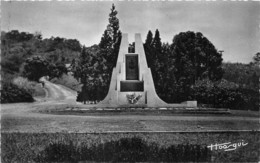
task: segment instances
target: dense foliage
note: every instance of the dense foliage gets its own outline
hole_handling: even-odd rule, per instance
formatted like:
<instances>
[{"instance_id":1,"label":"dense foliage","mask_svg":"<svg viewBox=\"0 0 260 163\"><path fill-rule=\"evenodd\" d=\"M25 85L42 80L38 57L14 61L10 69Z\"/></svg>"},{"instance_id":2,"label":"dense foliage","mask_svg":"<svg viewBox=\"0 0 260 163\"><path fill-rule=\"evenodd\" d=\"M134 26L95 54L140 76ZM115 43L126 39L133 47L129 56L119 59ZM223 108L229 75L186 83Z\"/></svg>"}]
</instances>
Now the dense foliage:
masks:
<instances>
[{"instance_id":1,"label":"dense foliage","mask_svg":"<svg viewBox=\"0 0 260 163\"><path fill-rule=\"evenodd\" d=\"M109 15L109 23L103 35L99 44L88 48L83 48L80 56L78 60L73 61L72 66L72 70L75 78L81 82L82 86L82 90L78 92L77 101L86 103L86 101L99 101L105 98L108 91L113 69L115 67L119 50L121 39L121 33L119 29L119 21L117 17L116 18L117 12L113 3L111 10L111 12Z\"/></svg>"},{"instance_id":2,"label":"dense foliage","mask_svg":"<svg viewBox=\"0 0 260 163\"><path fill-rule=\"evenodd\" d=\"M187 100L192 100L191 91L191 86L198 80L207 78L213 81L221 79L223 72L221 65L222 63L222 57L221 55L210 41L200 33L195 33L190 31L186 32L182 32L175 36L174 36L172 44L162 43L160 37L159 31L160 30L156 29L154 38L151 31L148 32L145 44L144 44L148 65L151 69L157 93L164 101L169 102L181 102Z\"/></svg>"},{"instance_id":3,"label":"dense foliage","mask_svg":"<svg viewBox=\"0 0 260 163\"><path fill-rule=\"evenodd\" d=\"M48 74L49 62L43 58L38 56L34 56L36 57L29 58L25 61L24 65L23 76L27 77L30 80L35 81L39 81L40 78L44 76L47 76Z\"/></svg>"},{"instance_id":4,"label":"dense foliage","mask_svg":"<svg viewBox=\"0 0 260 163\"><path fill-rule=\"evenodd\" d=\"M240 87L245 88L258 90L256 89L260 87L259 86L260 69L259 65L253 64L232 63L225 63L224 62L223 67L225 71L223 78L227 80L238 84Z\"/></svg>"},{"instance_id":5,"label":"dense foliage","mask_svg":"<svg viewBox=\"0 0 260 163\"><path fill-rule=\"evenodd\" d=\"M10 57L18 57L21 62L15 66L19 67L27 58L35 55L44 57L55 64L61 61L67 63L71 63L72 59L78 56L81 50L81 45L78 40L74 39L67 39L58 37L54 37L48 38L43 39L40 33L37 32L33 34L25 32L20 32L17 30L13 30L8 32L1 32L2 50L2 54L3 60L11 61ZM8 65L7 69L11 68ZM3 67L2 63L1 64Z\"/></svg>"},{"instance_id":6,"label":"dense foliage","mask_svg":"<svg viewBox=\"0 0 260 163\"><path fill-rule=\"evenodd\" d=\"M198 100L200 103L208 105L208 107L227 107L233 109L238 109L244 105L245 101L244 101L242 93L241 93L236 85L236 84L223 80L218 82L213 82L209 80L201 80L203 81L198 81L192 88L193 91L192 94L194 97L194 99Z\"/></svg>"},{"instance_id":7,"label":"dense foliage","mask_svg":"<svg viewBox=\"0 0 260 163\"><path fill-rule=\"evenodd\" d=\"M223 76L223 79L228 80L226 81L232 82L237 84L237 92L242 96L242 100L241 101L243 102L239 107L238 104L234 104L234 106L230 106L230 108L234 108L248 110L259 110L260 98L260 92L259 94L260 88L259 89L260 83L259 84L260 79L260 68L258 63L251 63L247 64L237 63L224 63L223 66L225 72ZM257 55L256 53L255 58Z\"/></svg>"},{"instance_id":8,"label":"dense foliage","mask_svg":"<svg viewBox=\"0 0 260 163\"><path fill-rule=\"evenodd\" d=\"M206 104L212 107L221 107L233 109L252 110L259 110L259 85L260 69L258 66L251 64L242 64L228 63L224 63L223 68L225 72L222 80L214 82L209 80L200 80L195 83L192 87L191 96L195 99L201 104Z\"/></svg>"},{"instance_id":9,"label":"dense foliage","mask_svg":"<svg viewBox=\"0 0 260 163\"><path fill-rule=\"evenodd\" d=\"M93 101L100 100L104 99L107 93L107 83L109 83L109 74L106 60L102 57L100 52L100 48L96 45L89 48L88 49L84 47L78 61L77 60L73 66L73 70L74 74L73 74L76 79L79 80L82 85L81 91L78 92L77 101L80 101L86 103L86 101Z\"/></svg>"},{"instance_id":10,"label":"dense foliage","mask_svg":"<svg viewBox=\"0 0 260 163\"><path fill-rule=\"evenodd\" d=\"M259 85L260 69L258 63L259 54L257 53L254 57L254 62L249 64L233 63L226 63L222 64L222 58L221 53L217 51L213 44L205 37L200 33L195 33L190 31L186 32L182 32L175 36L174 36L172 44L165 43L161 43L160 35L158 30L156 30L154 38L151 31L149 31L144 45L148 66L151 68L156 90L159 96L165 101L171 103L180 102L188 100L197 100L199 104L207 104L207 106L216 107L221 107L234 109L259 110Z\"/></svg>"}]
</instances>

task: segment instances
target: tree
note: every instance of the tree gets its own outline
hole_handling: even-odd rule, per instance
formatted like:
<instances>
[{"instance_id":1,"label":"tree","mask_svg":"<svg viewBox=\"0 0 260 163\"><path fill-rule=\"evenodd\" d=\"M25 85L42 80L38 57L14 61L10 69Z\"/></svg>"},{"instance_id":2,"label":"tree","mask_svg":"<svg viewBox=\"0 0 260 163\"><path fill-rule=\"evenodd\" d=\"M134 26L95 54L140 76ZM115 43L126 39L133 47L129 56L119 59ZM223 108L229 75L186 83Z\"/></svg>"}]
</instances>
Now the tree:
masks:
<instances>
[{"instance_id":1,"label":"tree","mask_svg":"<svg viewBox=\"0 0 260 163\"><path fill-rule=\"evenodd\" d=\"M150 46L152 46L153 39L153 35L151 31L149 29L145 43L145 45Z\"/></svg>"},{"instance_id":2,"label":"tree","mask_svg":"<svg viewBox=\"0 0 260 163\"><path fill-rule=\"evenodd\" d=\"M153 57L154 62L153 67L153 68L156 73L153 73L153 75L156 81L160 80L161 78L162 80L162 73L164 72L162 72L164 68L163 67L165 66L164 57L162 51L162 44L159 31L160 30L156 29L154 38L152 42L152 47L154 52Z\"/></svg>"},{"instance_id":3,"label":"tree","mask_svg":"<svg viewBox=\"0 0 260 163\"><path fill-rule=\"evenodd\" d=\"M49 64L48 69L48 75L50 79L56 78L60 78L63 74L67 74L68 71L64 63L65 62L59 62L55 64L51 63L53 64Z\"/></svg>"},{"instance_id":4,"label":"tree","mask_svg":"<svg viewBox=\"0 0 260 163\"><path fill-rule=\"evenodd\" d=\"M106 95L108 91L113 69L116 65L121 39L121 33L119 29L119 21L117 17L117 12L113 3L109 17L109 23L104 33L98 46L93 46L89 48L83 48L80 58L79 56L79 61L74 62L72 66L74 70L74 76L79 79L83 86L81 91L78 96L78 100L85 102L88 100L102 100Z\"/></svg>"},{"instance_id":5,"label":"tree","mask_svg":"<svg viewBox=\"0 0 260 163\"><path fill-rule=\"evenodd\" d=\"M156 29L155 34L155 36L152 42L152 45L157 52L156 54L159 55L160 52L161 54L162 48L162 44L159 31L160 30Z\"/></svg>"},{"instance_id":6,"label":"tree","mask_svg":"<svg viewBox=\"0 0 260 163\"><path fill-rule=\"evenodd\" d=\"M57 63L55 64L51 63L46 59L40 56L34 56L27 59L26 60L23 67L22 74L23 76L29 78L27 79L32 80L38 82L39 82L39 79L44 76L49 76L50 78L51 79L57 77L57 78L61 77L64 73L67 73L67 70L64 63Z\"/></svg>"},{"instance_id":7,"label":"tree","mask_svg":"<svg viewBox=\"0 0 260 163\"><path fill-rule=\"evenodd\" d=\"M149 67L155 71L156 71L161 68L159 67L162 66L158 63L160 62L159 60L163 58L162 51L162 44L159 31L157 28L155 32L155 36L153 39L153 35L151 31L149 29L147 36L144 46L147 60L148 64ZM153 75L155 75L154 73Z\"/></svg>"},{"instance_id":8,"label":"tree","mask_svg":"<svg viewBox=\"0 0 260 163\"><path fill-rule=\"evenodd\" d=\"M153 41L153 35L151 31L149 29L144 46L145 53L147 61L148 67L152 68L151 67L153 66L154 54L152 43Z\"/></svg>"},{"instance_id":9,"label":"tree","mask_svg":"<svg viewBox=\"0 0 260 163\"><path fill-rule=\"evenodd\" d=\"M153 39L151 45L153 46L151 47L152 51L150 54L152 57L152 62L151 66L152 72L153 80L157 83L156 90L158 94L161 94L165 80L164 82L164 75L166 74L165 69L166 64L165 66L166 61L162 52L162 44L159 31L160 30L156 29L154 38Z\"/></svg>"},{"instance_id":10,"label":"tree","mask_svg":"<svg viewBox=\"0 0 260 163\"><path fill-rule=\"evenodd\" d=\"M176 70L175 75L178 80L184 77L188 79L188 83L194 84L196 80L204 78L208 78L214 81L221 79L223 74L222 65L222 57L221 53L219 53L211 42L199 32L195 33L190 31L187 32L182 32L177 35L173 38L173 42L171 46L172 50L175 54L175 57L174 55Z\"/></svg>"},{"instance_id":11,"label":"tree","mask_svg":"<svg viewBox=\"0 0 260 163\"><path fill-rule=\"evenodd\" d=\"M191 87L197 80L207 78L213 81L220 80L223 74L222 65L222 57L221 55L210 41L200 33L189 32L182 32L174 37L171 46L167 43L162 43L161 40L158 28L155 32L154 39L151 31L148 32L145 44L144 45L148 66L151 68L157 94L166 102L179 102L187 100L192 100L191 92Z\"/></svg>"},{"instance_id":12,"label":"tree","mask_svg":"<svg viewBox=\"0 0 260 163\"><path fill-rule=\"evenodd\" d=\"M225 79L231 82L233 82L239 84L239 86L245 88L245 87L257 91L259 87L258 85L259 81L260 73L260 68L258 65L252 64L233 63L223 63L223 67L224 71L223 79Z\"/></svg>"},{"instance_id":13,"label":"tree","mask_svg":"<svg viewBox=\"0 0 260 163\"><path fill-rule=\"evenodd\" d=\"M7 33L6 34L6 38L15 42L17 42L28 41L34 37L34 35L26 32L20 32L17 30L13 30Z\"/></svg>"},{"instance_id":14,"label":"tree","mask_svg":"<svg viewBox=\"0 0 260 163\"><path fill-rule=\"evenodd\" d=\"M119 19L116 17L118 12L115 9L115 5L113 4L111 9L111 13L109 15L109 23L107 26L106 30L105 30L103 35L99 44L99 46L101 49L102 56L107 60L109 72L110 70L112 74L112 68L116 66L117 56L118 56L119 48L121 40L121 33L119 29Z\"/></svg>"},{"instance_id":15,"label":"tree","mask_svg":"<svg viewBox=\"0 0 260 163\"><path fill-rule=\"evenodd\" d=\"M81 46L79 41L75 39L69 39L65 40L65 46L69 49L70 49L74 51L81 52Z\"/></svg>"},{"instance_id":16,"label":"tree","mask_svg":"<svg viewBox=\"0 0 260 163\"><path fill-rule=\"evenodd\" d=\"M86 103L86 101L97 101L101 100L105 97L107 93L107 89L106 89L109 78L107 71L108 71L106 60L100 56L100 50L99 46L95 45L89 48L83 47L83 49L80 56L78 61L77 62L76 60L72 66L72 71L74 75L75 78L83 84L82 89L78 94L77 101L83 102Z\"/></svg>"},{"instance_id":17,"label":"tree","mask_svg":"<svg viewBox=\"0 0 260 163\"><path fill-rule=\"evenodd\" d=\"M222 62L222 55L217 50L211 42L199 32L196 33L191 31L186 32L182 32L175 36L174 35L173 41L171 45L171 50L174 68L174 75L176 82L177 88L176 86L175 94L178 95L175 102L178 102L186 100L192 100L191 93L191 89L192 85L194 85L197 80L208 79L212 81L216 81L221 79L223 75Z\"/></svg>"},{"instance_id":18,"label":"tree","mask_svg":"<svg viewBox=\"0 0 260 163\"><path fill-rule=\"evenodd\" d=\"M253 58L254 63L260 65L260 52L258 52L258 54L257 52Z\"/></svg>"},{"instance_id":19,"label":"tree","mask_svg":"<svg viewBox=\"0 0 260 163\"><path fill-rule=\"evenodd\" d=\"M148 65L148 67L150 67L152 72L152 76L155 84L155 88L157 93L163 100L170 103L174 92L175 77L174 76L174 67L173 60L171 54L170 47L171 46L167 43L162 44L159 31L158 28L155 32L155 36L153 39L153 35L151 31L148 31L147 37L144 46L146 56Z\"/></svg>"},{"instance_id":20,"label":"tree","mask_svg":"<svg viewBox=\"0 0 260 163\"><path fill-rule=\"evenodd\" d=\"M115 10L115 6L116 5L112 4L111 13L109 15L109 23L107 27L108 34L112 39L112 48L113 48L118 38L119 24L119 20L116 16L118 12Z\"/></svg>"},{"instance_id":21,"label":"tree","mask_svg":"<svg viewBox=\"0 0 260 163\"><path fill-rule=\"evenodd\" d=\"M48 75L49 72L48 67L49 69L49 64L45 58L39 56L35 56L27 59L26 60L23 69L23 76L26 77L30 80L36 81L39 82L39 79L44 76Z\"/></svg>"},{"instance_id":22,"label":"tree","mask_svg":"<svg viewBox=\"0 0 260 163\"><path fill-rule=\"evenodd\" d=\"M24 56L21 54L14 54L10 55L3 57L1 63L2 71L12 74L19 73L20 69L21 66L24 61Z\"/></svg>"}]
</instances>

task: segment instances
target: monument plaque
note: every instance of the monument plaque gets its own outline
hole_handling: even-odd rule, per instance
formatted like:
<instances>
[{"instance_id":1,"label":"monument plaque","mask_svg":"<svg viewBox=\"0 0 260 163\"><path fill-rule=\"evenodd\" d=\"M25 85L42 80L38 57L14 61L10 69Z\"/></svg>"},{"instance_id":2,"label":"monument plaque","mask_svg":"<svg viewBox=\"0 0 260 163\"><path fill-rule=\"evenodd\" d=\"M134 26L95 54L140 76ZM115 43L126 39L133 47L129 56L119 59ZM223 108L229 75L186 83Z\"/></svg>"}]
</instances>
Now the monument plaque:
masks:
<instances>
[{"instance_id":1,"label":"monument plaque","mask_svg":"<svg viewBox=\"0 0 260 163\"><path fill-rule=\"evenodd\" d=\"M130 54L129 56L129 54L125 56L126 58L125 57L126 61L126 80L139 80L138 62L138 55L136 54Z\"/></svg>"}]
</instances>

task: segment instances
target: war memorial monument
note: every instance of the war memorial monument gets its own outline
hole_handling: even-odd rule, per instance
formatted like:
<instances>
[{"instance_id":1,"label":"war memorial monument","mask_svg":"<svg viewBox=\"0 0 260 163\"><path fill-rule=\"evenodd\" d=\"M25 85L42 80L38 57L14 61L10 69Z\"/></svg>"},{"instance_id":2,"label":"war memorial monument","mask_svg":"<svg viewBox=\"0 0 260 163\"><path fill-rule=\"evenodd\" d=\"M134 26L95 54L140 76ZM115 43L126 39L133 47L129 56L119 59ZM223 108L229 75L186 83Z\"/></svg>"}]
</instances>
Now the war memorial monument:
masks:
<instances>
[{"instance_id":1,"label":"war memorial monument","mask_svg":"<svg viewBox=\"0 0 260 163\"><path fill-rule=\"evenodd\" d=\"M120 48L116 65L113 70L110 85L108 94L104 100L97 104L97 107L122 107L129 108L127 107L136 108L172 108L178 107L183 108L187 107L189 108L193 108L197 107L197 101L186 101L179 104L169 104L160 99L157 94L155 89L154 82L152 76L151 69L148 67L146 59L142 40L140 34L135 34L135 53L129 53L128 49L129 45L128 38L128 34L123 34L122 37Z\"/></svg>"}]
</instances>

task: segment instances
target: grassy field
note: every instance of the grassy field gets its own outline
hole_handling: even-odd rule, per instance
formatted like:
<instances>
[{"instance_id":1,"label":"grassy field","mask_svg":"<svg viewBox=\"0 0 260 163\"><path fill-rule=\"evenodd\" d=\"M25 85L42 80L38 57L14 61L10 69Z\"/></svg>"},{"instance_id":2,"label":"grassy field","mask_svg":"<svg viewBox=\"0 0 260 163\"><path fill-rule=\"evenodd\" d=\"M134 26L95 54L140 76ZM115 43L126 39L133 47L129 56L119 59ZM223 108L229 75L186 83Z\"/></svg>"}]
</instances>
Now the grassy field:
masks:
<instances>
[{"instance_id":1,"label":"grassy field","mask_svg":"<svg viewBox=\"0 0 260 163\"><path fill-rule=\"evenodd\" d=\"M34 162L41 159L41 157L46 157L46 151L49 152L54 150L61 158L62 152L67 155L78 155L78 153L70 153L74 151L68 149L86 149L86 147L93 150L101 147L100 157L104 157L102 153L106 147L106 144L113 141L119 141L125 138L136 138L141 139L143 142L148 151L153 145L156 145L162 154L162 149L168 149L178 145L184 145L188 144L193 145L198 145L203 149L212 144L229 142L236 143L243 141L249 144L242 146L233 151L215 150L211 151L210 156L210 161L225 162L255 162L259 161L259 154L260 145L259 132L237 132L215 133L198 133L193 133L2 133L2 162ZM141 154L140 153L131 154L136 157ZM64 158L63 161L68 161L72 158ZM56 159L57 161L58 158L48 156L48 158ZM138 150L142 153L143 152L137 145ZM165 153L161 155L157 157L164 157ZM86 161L86 158L79 161ZM150 155L145 157L150 158ZM137 148L132 146L131 148ZM169 153L169 150L165 150Z\"/></svg>"}]
</instances>

